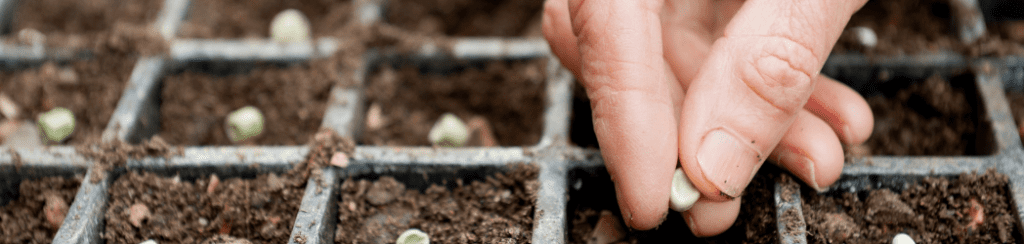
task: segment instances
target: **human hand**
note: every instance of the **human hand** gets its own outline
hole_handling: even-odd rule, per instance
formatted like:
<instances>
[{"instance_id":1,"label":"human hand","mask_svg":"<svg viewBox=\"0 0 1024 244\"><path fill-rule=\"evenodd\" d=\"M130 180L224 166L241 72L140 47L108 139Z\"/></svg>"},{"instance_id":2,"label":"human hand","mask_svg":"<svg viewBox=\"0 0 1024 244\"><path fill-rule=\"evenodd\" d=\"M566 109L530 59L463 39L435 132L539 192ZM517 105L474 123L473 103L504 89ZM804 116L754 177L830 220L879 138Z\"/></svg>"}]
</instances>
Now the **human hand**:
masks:
<instances>
[{"instance_id":1,"label":"human hand","mask_svg":"<svg viewBox=\"0 0 1024 244\"><path fill-rule=\"evenodd\" d=\"M691 209L682 213L690 229L698 236L716 235L729 228L738 214L741 193L770 152L773 160L819 191L837 180L844 164L841 142L851 145L863 143L871 133L873 122L870 109L862 97L850 88L829 78L819 75L819 71L850 17L867 0L749 0L702 0L680 1L643 0L547 0L542 28L553 52L580 80L591 100L595 130L607 168L615 184L619 205L627 224L634 228L644 230L656 227L667 215L671 177L678 161L702 196Z\"/></svg>"}]
</instances>

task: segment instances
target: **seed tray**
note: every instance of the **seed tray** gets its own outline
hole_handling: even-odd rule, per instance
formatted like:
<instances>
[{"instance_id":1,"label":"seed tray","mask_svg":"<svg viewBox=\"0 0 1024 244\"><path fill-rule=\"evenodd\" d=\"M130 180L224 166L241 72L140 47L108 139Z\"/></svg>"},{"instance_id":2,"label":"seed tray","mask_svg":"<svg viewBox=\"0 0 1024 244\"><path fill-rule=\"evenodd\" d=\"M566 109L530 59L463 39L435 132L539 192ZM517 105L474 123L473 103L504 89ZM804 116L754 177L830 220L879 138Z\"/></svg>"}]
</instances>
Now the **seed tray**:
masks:
<instances>
[{"instance_id":1,"label":"seed tray","mask_svg":"<svg viewBox=\"0 0 1024 244\"><path fill-rule=\"evenodd\" d=\"M543 38L453 38L450 46L428 42L415 52L403 54L388 48L369 50L355 73L345 74L362 83L370 68L377 65L399 62L409 62L429 68L443 68L464 61L547 59L547 105L543 119L542 139L536 145L520 147L456 148L357 146L351 166L344 168L326 168L320 180L310 179L291 233L290 243L332 243L337 220L337 187L344 178L376 178L390 175L414 189L421 189L430 183L451 182L455 179L472 180L503 171L510 164L523 162L538 165L540 182L532 242L537 243L563 243L567 240L570 215L566 207L577 172L604 171L599 151L572 146L568 136L572 97L573 78L551 55ZM840 181L831 191L841 191L906 184L927 176L949 176L992 168L1009 176L1011 199L1018 214L1024 211L1024 170L1021 164L1024 154L1003 90L1024 90L1024 57L969 58L948 51L909 56L871 58L858 54L835 55L829 58L822 72L847 83L862 93L871 94L878 85L869 82L881 75L923 78L935 73L949 77L957 70L973 72L977 108L985 111L979 120L978 146L980 155L949 157L923 156L917 157L875 156L852 160L845 168ZM0 206L10 201L21 179L86 174L68 215L54 239L54 243L100 243L110 183L128 170L143 170L166 176L177 174L188 180L215 174L227 177L250 177L256 174L287 171L310 152L309 146L185 146L181 155L164 158L152 157L129 161L125 167L114 169L97 183L91 183L89 167L92 163L70 146L54 146L42 148L0 150ZM175 38L179 26L187 17L189 0L166 0L154 26L171 44L167 55L140 58L104 134L104 139L138 143L159 132L160 89L163 76L197 65L215 63L231 70L253 62L300 63L329 55L350 41L344 37L320 38L305 44L279 44L263 39L212 40ZM320 128L329 128L346 137L359 137L365 107L360 84L352 87L334 86ZM47 60L74 60L89 56L72 51L0 43L0 63L6 67L29 66ZM375 0L357 0L352 21L369 24L381 21L383 3ZM779 182L773 189L777 215L791 209L800 210L799 190L791 197L781 197L781 187L795 187L790 183ZM779 224L780 241L784 243L806 243L806 223L792 226L798 231L783 231L786 225ZM10 34L10 21L15 0L0 0L0 29ZM1015 233L1023 233L1018 223Z\"/></svg>"}]
</instances>

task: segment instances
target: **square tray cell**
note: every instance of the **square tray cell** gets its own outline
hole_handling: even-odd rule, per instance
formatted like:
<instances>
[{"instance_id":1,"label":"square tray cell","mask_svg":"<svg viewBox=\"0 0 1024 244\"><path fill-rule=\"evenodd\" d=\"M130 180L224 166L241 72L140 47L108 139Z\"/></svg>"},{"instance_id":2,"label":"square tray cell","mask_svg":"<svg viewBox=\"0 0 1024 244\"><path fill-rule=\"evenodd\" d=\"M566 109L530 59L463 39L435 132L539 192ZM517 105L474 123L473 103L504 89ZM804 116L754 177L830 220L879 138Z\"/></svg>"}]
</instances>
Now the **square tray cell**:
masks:
<instances>
[{"instance_id":1,"label":"square tray cell","mask_svg":"<svg viewBox=\"0 0 1024 244\"><path fill-rule=\"evenodd\" d=\"M479 61L441 61L435 60L422 63L397 61L390 65L379 65L372 67L365 92L367 109L367 122L359 140L361 144L397 146L429 146L428 133L442 114L453 113L471 128L486 128L474 131L467 146L495 146L493 142L501 146L527 146L537 144L542 136L547 98L546 57L531 59ZM493 132L493 140L488 140L487 131L486 126Z\"/></svg>"},{"instance_id":2,"label":"square tray cell","mask_svg":"<svg viewBox=\"0 0 1024 244\"><path fill-rule=\"evenodd\" d=\"M670 210L666 219L657 229L646 231L635 231L627 232L623 240L628 243L677 243L681 242L692 243L779 243L779 235L776 225L776 209L773 198L776 179L781 171L777 167L765 165L746 189L742 198L742 206L738 217L732 227L724 233L715 237L705 238L694 237L680 213ZM598 221L601 212L608 211L618 218L620 226L626 226L622 220L619 207L617 203L614 185L604 167L582 167L570 170L568 175L569 193L567 208L567 243L587 243L593 229Z\"/></svg>"},{"instance_id":3,"label":"square tray cell","mask_svg":"<svg viewBox=\"0 0 1024 244\"><path fill-rule=\"evenodd\" d=\"M43 63L31 62L15 62L3 63L0 69L0 91L11 99L19 109L19 115L28 125L24 128L33 129L39 114L58 107L68 108L75 116L75 130L63 144L84 144L90 142L98 142L112 115L136 63L136 58L122 55L95 55L91 59L60 62L48 61ZM40 137L37 141L27 136L22 139L8 141L11 145L26 146L34 146L47 142Z\"/></svg>"},{"instance_id":4,"label":"square tray cell","mask_svg":"<svg viewBox=\"0 0 1024 244\"><path fill-rule=\"evenodd\" d=\"M277 14L288 9L295 9L301 11L310 21L312 36L325 36L337 34L351 18L354 3L348 0L335 1L331 0L315 0L285 1L279 0L254 2L245 0L192 0L186 23L181 27L180 36L187 38L269 38L270 23Z\"/></svg>"},{"instance_id":5,"label":"square tray cell","mask_svg":"<svg viewBox=\"0 0 1024 244\"><path fill-rule=\"evenodd\" d=\"M543 4L544 0L510 0L488 1L456 0L387 0L384 9L385 22L413 32L429 35L462 36L500 36L504 37L519 36L541 36L540 28Z\"/></svg>"},{"instance_id":6,"label":"square tray cell","mask_svg":"<svg viewBox=\"0 0 1024 244\"><path fill-rule=\"evenodd\" d=\"M281 169L269 169L270 172L221 172L215 181L213 177L215 170L201 170L193 168L183 171L169 169L117 171L112 175L113 183L109 186L107 207L104 212L104 229L101 236L108 243L138 243L151 239L162 242L198 243L219 234L258 242L283 243L288 241L306 186L307 180L298 173L286 173Z\"/></svg>"},{"instance_id":7,"label":"square tray cell","mask_svg":"<svg viewBox=\"0 0 1024 244\"><path fill-rule=\"evenodd\" d=\"M0 243L49 243L65 218L61 215L66 213L74 200L85 171L84 167L67 167L63 165L38 166L30 165L19 166L5 165L0 165ZM59 224L55 228L50 222Z\"/></svg>"},{"instance_id":8,"label":"square tray cell","mask_svg":"<svg viewBox=\"0 0 1024 244\"><path fill-rule=\"evenodd\" d=\"M572 114L570 120L570 128L569 135L571 143L582 148L593 148L600 149L594 130L593 123L592 110L590 106L590 100L587 96L585 89L576 81L574 84L572 104Z\"/></svg>"},{"instance_id":9,"label":"square tray cell","mask_svg":"<svg viewBox=\"0 0 1024 244\"><path fill-rule=\"evenodd\" d=\"M268 63L207 61L187 62L168 70L162 78L160 113L160 136L173 145L232 145L225 132L225 117L231 112L245 106L253 106L260 110L264 118L263 131L261 135L242 142L242 144L271 145L299 145L307 143L321 126L331 89L339 80L339 75L333 63L328 60L315 60L302 63Z\"/></svg>"},{"instance_id":10,"label":"square tray cell","mask_svg":"<svg viewBox=\"0 0 1024 244\"><path fill-rule=\"evenodd\" d=\"M820 194L806 187L802 188L803 204L803 213L807 222L807 240L811 243L883 243L890 242L897 233L906 233L919 243L1015 243L1021 240L1020 225L1008 185L1009 177L991 170L986 173L965 173L949 176L867 175L843 176L830 191Z\"/></svg>"},{"instance_id":11,"label":"square tray cell","mask_svg":"<svg viewBox=\"0 0 1024 244\"><path fill-rule=\"evenodd\" d=\"M845 30L832 51L840 53L853 52L887 55L912 54L964 48L958 38L949 1L943 0L902 0L896 1L874 0L866 4L852 16ZM877 46L873 48L866 48L859 42L852 29L860 26L871 28L877 36Z\"/></svg>"},{"instance_id":12,"label":"square tray cell","mask_svg":"<svg viewBox=\"0 0 1024 244\"><path fill-rule=\"evenodd\" d=\"M56 0L18 0L13 4L16 8L10 21L11 26L4 26L5 33L15 38L20 31L26 29L34 29L45 35L45 41L48 46L54 46L76 48L92 48L96 42L106 39L101 37L113 33L117 35L142 36L148 35L145 31L149 24L155 20L165 0L143 0L121 1L95 0L74 1Z\"/></svg>"},{"instance_id":13,"label":"square tray cell","mask_svg":"<svg viewBox=\"0 0 1024 244\"><path fill-rule=\"evenodd\" d=\"M527 243L533 238L535 205L540 184L538 180L539 168L531 164L513 164L502 166L460 166L448 165L400 167L392 167L373 170L348 170L339 174L342 181L339 191L338 210L338 227L334 236L337 243L387 243L395 241L400 234L410 228L420 229L428 234L432 243Z\"/></svg>"},{"instance_id":14,"label":"square tray cell","mask_svg":"<svg viewBox=\"0 0 1024 244\"><path fill-rule=\"evenodd\" d=\"M849 85L863 95L871 106L875 121L872 135L865 144L872 155L911 155L915 156L928 155L986 155L994 153L994 138L991 125L980 97L975 74L955 67L899 66L868 66L833 67L823 73Z\"/></svg>"}]
</instances>

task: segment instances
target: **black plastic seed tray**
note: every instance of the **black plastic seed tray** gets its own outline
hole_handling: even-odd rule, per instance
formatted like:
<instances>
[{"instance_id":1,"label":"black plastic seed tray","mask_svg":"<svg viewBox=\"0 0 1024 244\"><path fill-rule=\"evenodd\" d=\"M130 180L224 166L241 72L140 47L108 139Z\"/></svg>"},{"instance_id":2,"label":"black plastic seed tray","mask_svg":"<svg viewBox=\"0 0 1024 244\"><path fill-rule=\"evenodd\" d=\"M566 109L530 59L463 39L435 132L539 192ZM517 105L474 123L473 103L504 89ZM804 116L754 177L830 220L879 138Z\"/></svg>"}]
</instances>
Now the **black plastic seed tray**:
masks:
<instances>
[{"instance_id":1,"label":"black plastic seed tray","mask_svg":"<svg viewBox=\"0 0 1024 244\"><path fill-rule=\"evenodd\" d=\"M573 217L568 203L579 194L602 191L583 188L607 186L600 151L576 147L569 139L569 121L572 114L573 78L550 53L545 41L538 37L514 38L455 38L450 46L429 42L413 53L399 53L387 48L370 50L361 57L364 61L354 74L342 74L363 83L372 67L400 62L411 63L424 68L443 70L466 63L500 60L548 60L546 71L547 108L542 118L524 118L543 120L542 138L536 145L517 147L457 148L357 146L351 165L346 168L327 168L318 183L312 178L308 184L288 243L333 243L337 220L338 186L344 178L376 178L390 175L414 189L421 189L431 183L450 182L454 179L472 180L504 171L507 165L523 162L538 165L540 186L534 214L532 243L567 243ZM874 57L853 54L831 56L822 72L848 84L865 95L883 92L879 85L871 82L881 76L923 79L935 73L945 77L968 74L970 91L976 94L972 101L980 111L974 156L874 156L854 160L845 167L841 180L831 191L862 191L866 186L899 189L900 184L912 183L924 176L949 176L992 168L1010 177L1009 193L1020 221L1024 200L1024 152L1003 90L1024 90L1024 58L967 58L948 51L910 56ZM54 243L101 243L109 188L112 182L129 170L142 170L165 176L178 175L187 180L217 175L248 178L257 174L285 172L304 159L311 149L307 146L189 146L179 156L130 160L125 167L116 169L94 184L87 170L92 163L69 146L0 150L0 206L16 197L17 185L21 180L50 176L87 175L63 224L54 238ZM176 39L180 24L188 20L189 0L166 0L153 26L171 44L167 55L140 58L104 133L104 139L138 143L160 132L160 95L163 77L194 67L212 65L232 70L256 62L299 64L330 55L350 41L344 37L322 38L303 44L280 44L264 39ZM320 127L332 129L345 137L359 138L366 106L361 83L351 87L334 86ZM89 57L62 50L0 43L0 64L9 69L34 66L46 60L75 60ZM383 21L383 3L376 0L354 0L356 6L351 21L367 24ZM797 187L781 183L773 186L775 215L801 210L799 191L792 196L780 196L781 187ZM787 225L779 222L779 240L783 243L807 243L806 224ZM0 0L0 30L11 36L10 23L17 0ZM1015 233L1023 233L1018 222ZM959 28L963 32L977 29Z\"/></svg>"}]
</instances>

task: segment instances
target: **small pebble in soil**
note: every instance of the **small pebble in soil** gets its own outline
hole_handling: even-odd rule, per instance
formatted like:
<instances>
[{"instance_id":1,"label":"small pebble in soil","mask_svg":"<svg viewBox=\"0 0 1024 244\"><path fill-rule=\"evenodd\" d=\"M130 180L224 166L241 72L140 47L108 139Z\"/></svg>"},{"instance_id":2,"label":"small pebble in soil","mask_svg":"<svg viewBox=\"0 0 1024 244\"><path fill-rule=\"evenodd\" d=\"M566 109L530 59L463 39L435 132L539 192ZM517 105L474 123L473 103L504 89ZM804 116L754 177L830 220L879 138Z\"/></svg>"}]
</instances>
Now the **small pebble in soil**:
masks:
<instances>
[{"instance_id":1,"label":"small pebble in soil","mask_svg":"<svg viewBox=\"0 0 1024 244\"><path fill-rule=\"evenodd\" d=\"M349 159L346 153L342 152L335 152L332 156L330 162L331 165L342 168L346 168L347 167L349 163Z\"/></svg>"},{"instance_id":2,"label":"small pebble in soil","mask_svg":"<svg viewBox=\"0 0 1024 244\"><path fill-rule=\"evenodd\" d=\"M13 99L6 94L0 92L0 112L5 118L10 119L18 119L20 114L19 111L19 106L15 103Z\"/></svg>"},{"instance_id":3,"label":"small pebble in soil","mask_svg":"<svg viewBox=\"0 0 1024 244\"><path fill-rule=\"evenodd\" d=\"M606 210L602 210L599 218L587 240L587 244L607 244L616 242L625 238L626 233L619 218L610 211Z\"/></svg>"},{"instance_id":4,"label":"small pebble in soil","mask_svg":"<svg viewBox=\"0 0 1024 244\"><path fill-rule=\"evenodd\" d=\"M383 114L381 106L379 103L373 103L367 108L366 121L366 128L369 130L377 130L383 128L385 124L385 120Z\"/></svg>"},{"instance_id":5,"label":"small pebble in soil","mask_svg":"<svg viewBox=\"0 0 1024 244\"><path fill-rule=\"evenodd\" d=\"M877 36L873 30L869 27L859 26L860 27L855 27L851 29L854 33L859 43L864 46L868 48L873 48L877 46L878 40Z\"/></svg>"},{"instance_id":6,"label":"small pebble in soil","mask_svg":"<svg viewBox=\"0 0 1024 244\"><path fill-rule=\"evenodd\" d=\"M915 241L908 235L904 233L898 233L893 239L892 244L915 244Z\"/></svg>"},{"instance_id":7,"label":"small pebble in soil","mask_svg":"<svg viewBox=\"0 0 1024 244\"><path fill-rule=\"evenodd\" d=\"M455 115L451 113L442 114L429 133L428 138L431 143L436 146L457 147L464 145L468 141L469 135L469 131L465 123Z\"/></svg>"},{"instance_id":8,"label":"small pebble in soil","mask_svg":"<svg viewBox=\"0 0 1024 244\"><path fill-rule=\"evenodd\" d=\"M41 128L48 139L55 142L61 142L68 138L71 135L75 128L75 116L68 108L58 107L39 115L38 119L39 127Z\"/></svg>"},{"instance_id":9,"label":"small pebble in soil","mask_svg":"<svg viewBox=\"0 0 1024 244\"><path fill-rule=\"evenodd\" d=\"M969 202L970 202L970 206L968 212L971 219L967 226L970 231L974 231L978 229L984 222L985 217L984 214L984 209L982 205L978 202L976 198L971 198Z\"/></svg>"},{"instance_id":10,"label":"small pebble in soil","mask_svg":"<svg viewBox=\"0 0 1024 244\"><path fill-rule=\"evenodd\" d=\"M216 189L220 182L219 178L216 174L212 174L210 177L210 182L208 186L207 187L207 193L210 194L214 193Z\"/></svg>"},{"instance_id":11,"label":"small pebble in soil","mask_svg":"<svg viewBox=\"0 0 1024 244\"><path fill-rule=\"evenodd\" d=\"M246 106L230 113L227 117L225 130L228 133L228 137L232 142L236 143L244 141L261 134L264 127L264 118L260 110L253 106Z\"/></svg>"},{"instance_id":12,"label":"small pebble in soil","mask_svg":"<svg viewBox=\"0 0 1024 244\"><path fill-rule=\"evenodd\" d=\"M129 220L133 226L137 227L141 227L144 220L150 217L151 214L149 208L144 204L138 203L131 206L129 210Z\"/></svg>"},{"instance_id":13,"label":"small pebble in soil","mask_svg":"<svg viewBox=\"0 0 1024 244\"><path fill-rule=\"evenodd\" d=\"M68 205L66 201L62 199L59 195L52 193L47 193L45 196L46 201L45 202L44 213L47 222L50 228L55 229L59 229L68 211Z\"/></svg>"},{"instance_id":14,"label":"small pebble in soil","mask_svg":"<svg viewBox=\"0 0 1024 244\"><path fill-rule=\"evenodd\" d=\"M430 243L429 239L429 235L418 229L409 229L402 233L396 240L396 244L428 244Z\"/></svg>"},{"instance_id":15,"label":"small pebble in soil","mask_svg":"<svg viewBox=\"0 0 1024 244\"><path fill-rule=\"evenodd\" d=\"M306 42L310 40L310 24L308 19L301 11L294 9L287 9L276 15L271 23L270 30L271 37L274 41L284 43L293 43Z\"/></svg>"},{"instance_id":16,"label":"small pebble in soil","mask_svg":"<svg viewBox=\"0 0 1024 244\"><path fill-rule=\"evenodd\" d=\"M700 192L692 185L681 168L676 168L672 180L670 194L670 206L674 211L682 212L690 209L700 196Z\"/></svg>"}]
</instances>

